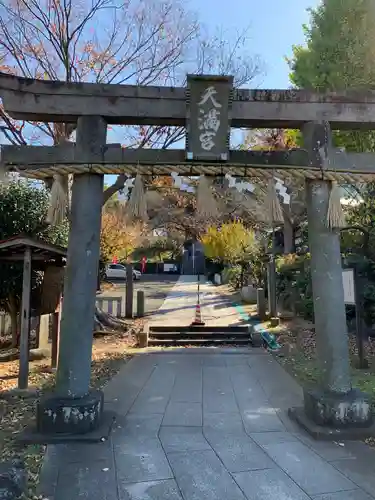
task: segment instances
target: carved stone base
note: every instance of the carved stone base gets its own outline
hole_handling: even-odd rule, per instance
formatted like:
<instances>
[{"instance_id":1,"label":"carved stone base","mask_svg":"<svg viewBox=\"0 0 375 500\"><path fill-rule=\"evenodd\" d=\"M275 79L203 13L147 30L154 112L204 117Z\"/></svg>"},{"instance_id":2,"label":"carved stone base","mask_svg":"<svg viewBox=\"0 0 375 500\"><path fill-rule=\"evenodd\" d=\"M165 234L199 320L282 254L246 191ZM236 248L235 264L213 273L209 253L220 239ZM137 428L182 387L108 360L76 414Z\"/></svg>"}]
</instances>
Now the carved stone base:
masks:
<instances>
[{"instance_id":1,"label":"carved stone base","mask_svg":"<svg viewBox=\"0 0 375 500\"><path fill-rule=\"evenodd\" d=\"M368 427L348 427L334 428L327 426L318 425L307 416L303 408L290 408L288 411L289 418L294 421L312 437L317 440L326 441L333 441L360 440L375 436L375 425Z\"/></svg>"},{"instance_id":2,"label":"carved stone base","mask_svg":"<svg viewBox=\"0 0 375 500\"><path fill-rule=\"evenodd\" d=\"M81 398L61 398L54 394L46 396L40 400L37 409L37 432L45 434L84 434L93 431L100 425L103 412L104 398L102 391L95 390L90 392L85 396Z\"/></svg>"},{"instance_id":3,"label":"carved stone base","mask_svg":"<svg viewBox=\"0 0 375 500\"><path fill-rule=\"evenodd\" d=\"M345 440L352 440L375 436L375 428L372 415L370 398L355 388L346 394L329 393L317 390L304 390L304 408L292 408L288 410L289 417L295 421L312 436L316 439L325 440L332 440L336 439Z\"/></svg>"},{"instance_id":4,"label":"carved stone base","mask_svg":"<svg viewBox=\"0 0 375 500\"><path fill-rule=\"evenodd\" d=\"M336 428L355 427L369 427L373 423L370 397L357 389L354 389L345 394L341 394L326 392L319 390L304 390L304 407L306 415L318 425L328 426Z\"/></svg>"}]
</instances>

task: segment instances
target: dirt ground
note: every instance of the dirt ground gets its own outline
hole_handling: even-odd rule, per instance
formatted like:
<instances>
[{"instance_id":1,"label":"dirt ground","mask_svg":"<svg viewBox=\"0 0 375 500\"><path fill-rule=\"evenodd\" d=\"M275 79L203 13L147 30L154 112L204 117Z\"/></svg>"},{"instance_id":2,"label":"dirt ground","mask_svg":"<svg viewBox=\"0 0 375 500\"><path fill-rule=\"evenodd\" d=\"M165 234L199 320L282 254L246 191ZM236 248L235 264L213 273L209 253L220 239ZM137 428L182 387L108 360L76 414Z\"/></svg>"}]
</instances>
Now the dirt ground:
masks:
<instances>
[{"instance_id":1,"label":"dirt ground","mask_svg":"<svg viewBox=\"0 0 375 500\"><path fill-rule=\"evenodd\" d=\"M321 376L316 350L316 341L314 325L312 323L301 318L296 318L282 321L279 327L272 329L265 323L265 327L276 336L278 341L282 346L281 353L276 357L289 373L290 373L303 385L318 384ZM370 395L373 401L373 410L375 414L375 340L370 338L364 342L364 349L365 357L368 362L368 369L357 369L358 353L356 339L353 335L349 335L349 348L351 367L351 371L353 387L356 387ZM371 438L365 441L370 445L375 446L375 439Z\"/></svg>"},{"instance_id":2,"label":"dirt ground","mask_svg":"<svg viewBox=\"0 0 375 500\"><path fill-rule=\"evenodd\" d=\"M0 362L0 450L1 460L5 461L14 458L19 458L23 460L29 476L29 499L35 498L33 493L37 484L40 467L42 463L45 447L40 445L19 446L16 441L17 436L25 427L30 425L35 420L35 409L38 397L22 398L11 394L11 389L17 387L18 367L18 361ZM133 354L135 343L135 338L127 333L122 334L114 333L94 339L92 359L92 368L91 387L100 388L118 372L121 367ZM29 386L40 390L40 395L53 388L55 375L50 368L50 359L43 359L30 362Z\"/></svg>"}]
</instances>

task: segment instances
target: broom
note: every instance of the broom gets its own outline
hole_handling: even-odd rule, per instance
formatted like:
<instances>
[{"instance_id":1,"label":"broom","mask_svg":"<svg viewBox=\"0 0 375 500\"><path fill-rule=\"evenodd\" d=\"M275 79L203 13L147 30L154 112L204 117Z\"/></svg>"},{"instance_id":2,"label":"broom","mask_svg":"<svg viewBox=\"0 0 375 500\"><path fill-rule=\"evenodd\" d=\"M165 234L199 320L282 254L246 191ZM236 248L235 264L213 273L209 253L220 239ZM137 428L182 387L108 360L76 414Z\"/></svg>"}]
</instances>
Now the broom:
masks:
<instances>
[{"instance_id":1,"label":"broom","mask_svg":"<svg viewBox=\"0 0 375 500\"><path fill-rule=\"evenodd\" d=\"M46 220L47 223L53 225L57 225L63 221L66 216L66 213L68 205L68 190L67 179L65 179L63 175L59 174L53 174L53 182L50 195L50 200Z\"/></svg>"},{"instance_id":2,"label":"broom","mask_svg":"<svg viewBox=\"0 0 375 500\"><path fill-rule=\"evenodd\" d=\"M205 218L218 218L219 212L217 204L213 194L211 185L205 175L201 175L199 179L197 190L197 213L200 217Z\"/></svg>"},{"instance_id":3,"label":"broom","mask_svg":"<svg viewBox=\"0 0 375 500\"><path fill-rule=\"evenodd\" d=\"M344 212L342 208L341 201L341 194L340 189L336 181L331 182L331 189L329 199L329 204L328 206L326 224L329 229L338 229L342 228L346 226L346 221Z\"/></svg>"},{"instance_id":4,"label":"broom","mask_svg":"<svg viewBox=\"0 0 375 500\"><path fill-rule=\"evenodd\" d=\"M126 213L130 219L140 220L145 222L148 220L147 209L147 204L144 187L141 175L137 174L134 182L134 186L131 193L130 198L127 204Z\"/></svg>"}]
</instances>

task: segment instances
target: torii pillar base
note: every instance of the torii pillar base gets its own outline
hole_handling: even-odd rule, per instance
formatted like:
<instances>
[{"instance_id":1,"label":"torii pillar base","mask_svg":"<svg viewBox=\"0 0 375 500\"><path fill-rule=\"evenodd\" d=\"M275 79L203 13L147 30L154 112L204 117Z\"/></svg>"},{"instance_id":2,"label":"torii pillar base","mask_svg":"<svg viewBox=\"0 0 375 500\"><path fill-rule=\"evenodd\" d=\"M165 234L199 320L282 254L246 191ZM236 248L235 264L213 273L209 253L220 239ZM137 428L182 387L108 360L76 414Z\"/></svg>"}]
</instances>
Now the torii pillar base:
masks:
<instances>
[{"instance_id":1,"label":"torii pillar base","mask_svg":"<svg viewBox=\"0 0 375 500\"><path fill-rule=\"evenodd\" d=\"M340 394L319 389L304 389L304 407L298 408L289 408L288 413L289 417L296 422L309 434L315 439L328 441L339 440L341 441L363 439L375 436L375 427L372 416L371 405L371 398L357 389L353 389L344 394Z\"/></svg>"},{"instance_id":2,"label":"torii pillar base","mask_svg":"<svg viewBox=\"0 0 375 500\"><path fill-rule=\"evenodd\" d=\"M41 399L37 408L37 431L41 433L50 434L60 434L82 435L96 430L101 424L103 415L104 397L102 391L90 391L87 395L77 398L62 398L55 395L50 395Z\"/></svg>"}]
</instances>

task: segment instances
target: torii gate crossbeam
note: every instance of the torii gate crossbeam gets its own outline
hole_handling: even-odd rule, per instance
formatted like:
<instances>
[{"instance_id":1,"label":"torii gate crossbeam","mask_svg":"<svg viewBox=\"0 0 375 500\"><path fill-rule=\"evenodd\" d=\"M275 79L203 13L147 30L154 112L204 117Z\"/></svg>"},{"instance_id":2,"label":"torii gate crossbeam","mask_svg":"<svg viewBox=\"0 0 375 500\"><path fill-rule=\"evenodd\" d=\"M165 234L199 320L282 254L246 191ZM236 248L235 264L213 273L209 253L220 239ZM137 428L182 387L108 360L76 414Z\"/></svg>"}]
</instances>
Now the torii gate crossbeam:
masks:
<instances>
[{"instance_id":1,"label":"torii gate crossbeam","mask_svg":"<svg viewBox=\"0 0 375 500\"><path fill-rule=\"evenodd\" d=\"M186 88L84 83L68 83L56 81L44 81L11 76L0 72L0 93L5 108L12 118L34 121L76 123L80 116L102 116L109 124L186 126ZM335 92L320 94L304 90L291 89L285 90L267 90L234 89L232 95L232 113L231 126L235 128L300 128L304 123L320 120L328 121L333 129L372 129L375 118L375 91L359 91Z\"/></svg>"}]
</instances>

